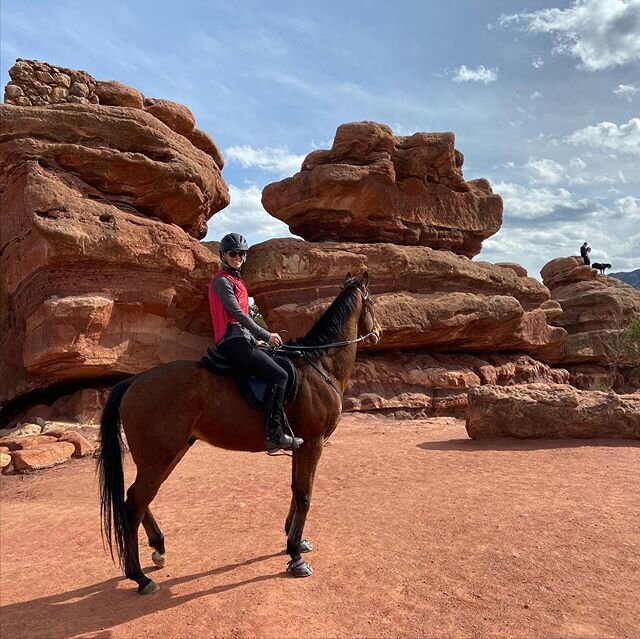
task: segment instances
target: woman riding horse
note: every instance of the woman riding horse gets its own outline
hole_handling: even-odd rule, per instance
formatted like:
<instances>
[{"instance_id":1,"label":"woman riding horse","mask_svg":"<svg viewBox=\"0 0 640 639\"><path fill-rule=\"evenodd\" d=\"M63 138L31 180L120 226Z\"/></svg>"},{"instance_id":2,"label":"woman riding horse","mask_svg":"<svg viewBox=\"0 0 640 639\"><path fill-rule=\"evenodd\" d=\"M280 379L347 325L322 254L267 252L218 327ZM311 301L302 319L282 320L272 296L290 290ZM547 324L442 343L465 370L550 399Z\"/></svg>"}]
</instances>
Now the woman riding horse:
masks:
<instances>
[{"instance_id":1,"label":"woman riding horse","mask_svg":"<svg viewBox=\"0 0 640 639\"><path fill-rule=\"evenodd\" d=\"M197 361L177 361L158 366L115 385L104 407L100 431L99 472L100 476L102 528L113 555L113 537L117 555L127 577L135 581L141 594L153 593L160 588L141 571L138 548L138 527L142 523L153 551L152 559L158 567L164 566L166 557L164 537L149 508L160 487L193 443L199 439L224 449L254 452L265 451L263 413L250 407L241 395L234 380L228 377L214 375ZM368 275L366 270L360 278L347 277L344 288L306 336L281 347L303 356L295 361L299 385L296 400L287 406L287 416L305 442L292 452L292 497L285 525L289 563L286 570L295 576L309 576L312 570L299 554L312 548L302 535L310 503L315 472L325 441L336 428L342 411L342 397L355 363L357 343L371 336L377 342L381 332L375 319L373 303L368 294ZM125 498L120 421L136 468L136 477Z\"/></svg>"},{"instance_id":2,"label":"woman riding horse","mask_svg":"<svg viewBox=\"0 0 640 639\"><path fill-rule=\"evenodd\" d=\"M302 439L284 432L283 427L287 420L282 409L288 377L288 373L263 350L259 348L255 338L275 347L283 345L279 333L272 333L258 325L249 315L248 293L240 272L248 251L248 245L243 235L231 233L224 236L220 243L220 256L224 266L213 276L209 289L209 301L217 350L229 360L236 369L248 376L255 376L269 383L265 400L267 448L271 450L297 448L303 443Z\"/></svg>"}]
</instances>

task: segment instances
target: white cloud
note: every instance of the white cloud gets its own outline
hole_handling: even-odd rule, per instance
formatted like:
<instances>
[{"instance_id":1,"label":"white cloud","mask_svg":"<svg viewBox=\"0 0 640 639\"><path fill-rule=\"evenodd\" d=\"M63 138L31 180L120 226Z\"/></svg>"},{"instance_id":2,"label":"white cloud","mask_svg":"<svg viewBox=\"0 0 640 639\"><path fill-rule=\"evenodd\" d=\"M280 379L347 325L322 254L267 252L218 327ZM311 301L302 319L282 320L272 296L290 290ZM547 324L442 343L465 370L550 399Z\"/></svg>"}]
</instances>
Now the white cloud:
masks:
<instances>
[{"instance_id":1,"label":"white cloud","mask_svg":"<svg viewBox=\"0 0 640 639\"><path fill-rule=\"evenodd\" d=\"M559 209L570 209L577 210L584 209L588 202L584 199L576 199L571 192L563 188L552 190L544 188L535 188L531 189L514 183L499 182L495 184L494 191L502 196L504 203L505 216L511 216L528 220L544 217Z\"/></svg>"},{"instance_id":2,"label":"white cloud","mask_svg":"<svg viewBox=\"0 0 640 639\"><path fill-rule=\"evenodd\" d=\"M628 123L619 126L614 123L608 122L602 122L592 126L588 126L571 134L566 140L572 144L585 144L589 146L606 150L611 150L634 155L640 155L640 118L631 118Z\"/></svg>"},{"instance_id":3,"label":"white cloud","mask_svg":"<svg viewBox=\"0 0 640 639\"><path fill-rule=\"evenodd\" d=\"M577 157L573 157L570 161L570 165L572 168L579 169L585 169L587 165L586 164L581 158Z\"/></svg>"},{"instance_id":4,"label":"white cloud","mask_svg":"<svg viewBox=\"0 0 640 639\"><path fill-rule=\"evenodd\" d=\"M249 145L244 145L240 146L232 146L227 148L224 154L226 159L231 162L235 162L240 164L244 167L257 167L266 171L277 173L283 175L290 175L299 171L305 156L291 153L286 146L282 147L271 147L255 148Z\"/></svg>"},{"instance_id":5,"label":"white cloud","mask_svg":"<svg viewBox=\"0 0 640 639\"><path fill-rule=\"evenodd\" d=\"M207 241L218 240L228 232L239 232L246 236L251 245L259 242L279 237L291 237L288 226L265 211L261 203L262 189L255 185L242 189L230 184L229 188L231 199L230 205L213 216L208 224Z\"/></svg>"},{"instance_id":6,"label":"white cloud","mask_svg":"<svg viewBox=\"0 0 640 639\"><path fill-rule=\"evenodd\" d=\"M530 159L524 167L529 171L530 178L530 182L553 185L558 183L566 179L566 173L564 167L550 159L544 159L536 160Z\"/></svg>"},{"instance_id":7,"label":"white cloud","mask_svg":"<svg viewBox=\"0 0 640 639\"><path fill-rule=\"evenodd\" d=\"M486 84L497 80L498 69L493 69L487 68L483 65L478 66L475 70L466 67L466 65L462 65L456 72L456 75L452 78L456 82L467 82L471 81L476 82L482 82Z\"/></svg>"},{"instance_id":8,"label":"white cloud","mask_svg":"<svg viewBox=\"0 0 640 639\"><path fill-rule=\"evenodd\" d=\"M543 67L544 63L543 59L539 56L537 56L532 62L532 66L537 69Z\"/></svg>"},{"instance_id":9,"label":"white cloud","mask_svg":"<svg viewBox=\"0 0 640 639\"><path fill-rule=\"evenodd\" d=\"M640 59L640 0L575 0L568 9L550 8L510 15L501 15L498 22L502 26L514 25L524 31L535 34L542 33L552 34L555 39L553 52L567 54L580 60L584 68L591 71L599 70L631 62Z\"/></svg>"},{"instance_id":10,"label":"white cloud","mask_svg":"<svg viewBox=\"0 0 640 639\"><path fill-rule=\"evenodd\" d=\"M539 99L542 97L542 93L541 92L536 90L530 95L530 99L532 100Z\"/></svg>"},{"instance_id":11,"label":"white cloud","mask_svg":"<svg viewBox=\"0 0 640 639\"><path fill-rule=\"evenodd\" d=\"M630 103L633 99L633 96L640 91L640 89L633 85L619 84L617 89L613 90L614 94L619 95L626 98Z\"/></svg>"},{"instance_id":12,"label":"white cloud","mask_svg":"<svg viewBox=\"0 0 640 639\"><path fill-rule=\"evenodd\" d=\"M640 198L636 198L632 196L626 196L622 198L619 198L616 202L619 211L625 215L631 218L635 218L640 219Z\"/></svg>"}]
</instances>

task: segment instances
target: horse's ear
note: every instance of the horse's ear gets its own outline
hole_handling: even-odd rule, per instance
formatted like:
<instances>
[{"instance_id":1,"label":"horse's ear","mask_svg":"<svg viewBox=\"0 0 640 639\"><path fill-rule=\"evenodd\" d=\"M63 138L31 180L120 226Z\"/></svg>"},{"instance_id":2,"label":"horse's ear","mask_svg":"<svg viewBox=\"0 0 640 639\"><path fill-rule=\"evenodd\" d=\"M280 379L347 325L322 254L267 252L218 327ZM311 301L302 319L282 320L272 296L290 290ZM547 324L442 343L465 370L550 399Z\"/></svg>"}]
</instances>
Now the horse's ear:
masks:
<instances>
[{"instance_id":1,"label":"horse's ear","mask_svg":"<svg viewBox=\"0 0 640 639\"><path fill-rule=\"evenodd\" d=\"M345 281L345 286L351 279L352 281L353 277L351 271L349 271L346 276Z\"/></svg>"},{"instance_id":2,"label":"horse's ear","mask_svg":"<svg viewBox=\"0 0 640 639\"><path fill-rule=\"evenodd\" d=\"M368 285L369 279L368 272L366 269L362 274L360 278L360 283L366 288Z\"/></svg>"}]
</instances>

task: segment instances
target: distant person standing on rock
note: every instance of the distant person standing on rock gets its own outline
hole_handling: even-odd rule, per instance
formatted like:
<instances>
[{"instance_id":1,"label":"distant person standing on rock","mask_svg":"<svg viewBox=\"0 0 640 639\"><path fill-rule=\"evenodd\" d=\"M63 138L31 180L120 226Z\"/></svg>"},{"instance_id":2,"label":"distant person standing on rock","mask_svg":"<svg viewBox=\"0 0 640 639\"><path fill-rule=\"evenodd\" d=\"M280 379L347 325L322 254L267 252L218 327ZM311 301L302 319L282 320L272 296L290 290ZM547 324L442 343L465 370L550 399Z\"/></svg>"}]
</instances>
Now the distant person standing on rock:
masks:
<instances>
[{"instance_id":1,"label":"distant person standing on rock","mask_svg":"<svg viewBox=\"0 0 640 639\"><path fill-rule=\"evenodd\" d=\"M585 265L590 265L590 258L589 253L591 252L591 248L589 247L587 242L584 242L582 246L580 248L580 254L583 259Z\"/></svg>"}]
</instances>

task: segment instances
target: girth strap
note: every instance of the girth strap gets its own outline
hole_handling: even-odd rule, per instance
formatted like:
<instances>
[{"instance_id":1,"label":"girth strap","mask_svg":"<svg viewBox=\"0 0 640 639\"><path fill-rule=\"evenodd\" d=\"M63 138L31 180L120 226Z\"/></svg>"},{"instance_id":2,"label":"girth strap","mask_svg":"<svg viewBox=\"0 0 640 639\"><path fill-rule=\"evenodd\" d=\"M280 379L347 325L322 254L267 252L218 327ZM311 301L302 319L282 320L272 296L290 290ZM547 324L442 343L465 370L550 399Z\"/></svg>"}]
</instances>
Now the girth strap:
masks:
<instances>
[{"instance_id":1,"label":"girth strap","mask_svg":"<svg viewBox=\"0 0 640 639\"><path fill-rule=\"evenodd\" d=\"M315 363L312 359L307 356L307 354L300 350L288 350L287 353L288 356L296 356L302 358L307 363L311 366L321 375L325 382L331 386L342 401L342 394L333 381L330 376L320 365Z\"/></svg>"}]
</instances>

